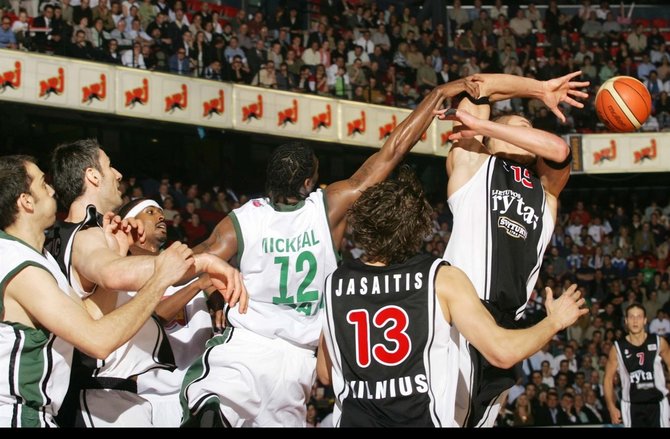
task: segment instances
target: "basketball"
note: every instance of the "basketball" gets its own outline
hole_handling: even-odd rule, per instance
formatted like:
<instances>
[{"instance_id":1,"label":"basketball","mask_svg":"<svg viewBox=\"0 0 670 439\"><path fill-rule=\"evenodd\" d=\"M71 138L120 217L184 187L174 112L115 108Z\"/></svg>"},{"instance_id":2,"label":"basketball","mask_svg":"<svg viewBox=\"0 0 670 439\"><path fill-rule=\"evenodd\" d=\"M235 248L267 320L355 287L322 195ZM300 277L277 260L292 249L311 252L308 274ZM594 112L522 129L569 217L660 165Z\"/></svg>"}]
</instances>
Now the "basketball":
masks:
<instances>
[{"instance_id":1,"label":"basketball","mask_svg":"<svg viewBox=\"0 0 670 439\"><path fill-rule=\"evenodd\" d=\"M604 82L597 93L595 100L596 111L599 118L608 128L616 132L631 132L639 129L651 113L651 95L644 85L637 79L627 76L616 76Z\"/></svg>"}]
</instances>

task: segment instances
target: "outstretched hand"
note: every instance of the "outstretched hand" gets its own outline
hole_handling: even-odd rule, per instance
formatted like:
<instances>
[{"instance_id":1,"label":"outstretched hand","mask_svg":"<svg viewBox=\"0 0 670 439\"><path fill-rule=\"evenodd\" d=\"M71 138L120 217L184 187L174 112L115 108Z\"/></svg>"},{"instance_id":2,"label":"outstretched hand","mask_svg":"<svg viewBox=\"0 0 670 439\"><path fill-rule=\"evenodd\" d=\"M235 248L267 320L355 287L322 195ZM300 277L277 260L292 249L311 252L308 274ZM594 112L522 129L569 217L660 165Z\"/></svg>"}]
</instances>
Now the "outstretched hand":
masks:
<instances>
[{"instance_id":1,"label":"outstretched hand","mask_svg":"<svg viewBox=\"0 0 670 439\"><path fill-rule=\"evenodd\" d=\"M559 324L561 330L573 324L582 316L589 312L588 308L581 308L585 303L585 299L581 298L581 294L577 288L577 284L572 284L558 299L554 300L553 295L553 291L548 287L545 289L546 293L546 298L545 305L547 313L547 318L551 318Z\"/></svg>"},{"instance_id":2,"label":"outstretched hand","mask_svg":"<svg viewBox=\"0 0 670 439\"><path fill-rule=\"evenodd\" d=\"M588 93L578 90L588 86L591 82L587 81L571 81L576 77L582 74L581 70L567 74L561 77L542 82L543 92L543 96L542 100L545 104L559 119L563 124L567 120L561 111L558 106L562 101L576 108L583 108L584 104L574 99L575 98L588 99Z\"/></svg>"}]
</instances>

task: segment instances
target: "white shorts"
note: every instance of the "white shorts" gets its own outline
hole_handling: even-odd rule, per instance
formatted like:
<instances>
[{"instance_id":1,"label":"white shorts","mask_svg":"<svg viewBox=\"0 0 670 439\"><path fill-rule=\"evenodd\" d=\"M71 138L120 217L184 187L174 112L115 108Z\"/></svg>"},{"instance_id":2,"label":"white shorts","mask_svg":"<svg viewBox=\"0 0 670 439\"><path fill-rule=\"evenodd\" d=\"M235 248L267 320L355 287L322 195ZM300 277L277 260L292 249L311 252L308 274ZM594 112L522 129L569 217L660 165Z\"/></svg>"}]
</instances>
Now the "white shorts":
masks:
<instances>
[{"instance_id":1,"label":"white shorts","mask_svg":"<svg viewBox=\"0 0 670 439\"><path fill-rule=\"evenodd\" d=\"M39 411L31 408L23 404L13 405L15 404L0 404L0 428L7 428L26 427L30 428L41 427L56 428L58 427L52 415L43 411Z\"/></svg>"},{"instance_id":2,"label":"white shorts","mask_svg":"<svg viewBox=\"0 0 670 439\"><path fill-rule=\"evenodd\" d=\"M83 425L77 426L94 427L152 427L152 408L149 402L135 393L121 390L105 389L87 389L80 392L80 406Z\"/></svg>"},{"instance_id":3,"label":"white shorts","mask_svg":"<svg viewBox=\"0 0 670 439\"><path fill-rule=\"evenodd\" d=\"M179 427L181 424L182 413L181 406L179 402L179 392L186 370L179 370L171 371L163 369L153 369L137 377L138 394L149 402L152 407L152 423L154 427Z\"/></svg>"},{"instance_id":4,"label":"white shorts","mask_svg":"<svg viewBox=\"0 0 670 439\"><path fill-rule=\"evenodd\" d=\"M272 427L279 426L302 427L306 426L306 406L316 375L316 358L313 350L298 347L280 339L270 339L240 328L227 328L224 334L216 336L208 341L206 352L188 369L180 394L180 399L184 413L183 425L190 426Z\"/></svg>"}]
</instances>

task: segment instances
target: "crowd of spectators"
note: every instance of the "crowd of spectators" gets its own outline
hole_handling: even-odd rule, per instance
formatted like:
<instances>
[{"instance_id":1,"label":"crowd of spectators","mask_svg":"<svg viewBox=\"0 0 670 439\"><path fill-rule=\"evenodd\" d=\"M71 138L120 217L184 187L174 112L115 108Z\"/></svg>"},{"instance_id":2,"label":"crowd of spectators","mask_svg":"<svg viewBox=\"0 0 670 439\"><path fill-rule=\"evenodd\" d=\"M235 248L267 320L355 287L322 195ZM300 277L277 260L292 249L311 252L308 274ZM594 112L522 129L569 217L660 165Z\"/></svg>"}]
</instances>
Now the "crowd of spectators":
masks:
<instances>
[{"instance_id":1,"label":"crowd of spectators","mask_svg":"<svg viewBox=\"0 0 670 439\"><path fill-rule=\"evenodd\" d=\"M280 6L267 15L262 10L248 11L196 0L0 0L0 12L4 11L0 33L0 46L40 52L170 73L407 108L413 108L430 89L445 82L481 72L492 73L501 72L541 79L552 78L580 69L591 84L592 97L584 111L568 111L568 122L562 125L539 101L516 99L496 103L494 113L516 112L531 118L535 126L555 132L590 132L605 129L596 119L592 101L599 84L616 75L634 76L643 81L653 96L654 114L643 127L644 131L670 128L670 56L668 19L635 19L623 7L611 9L606 0L595 6L588 0L582 0L580 8L562 9L552 0L547 8L538 9L535 4L506 6L499 0L492 6L483 6L479 0L466 9L459 0L450 1L446 23L437 23L430 17L419 19L418 10L389 3L382 9L376 2L359 0L311 1L308 9Z\"/></svg>"}]
</instances>

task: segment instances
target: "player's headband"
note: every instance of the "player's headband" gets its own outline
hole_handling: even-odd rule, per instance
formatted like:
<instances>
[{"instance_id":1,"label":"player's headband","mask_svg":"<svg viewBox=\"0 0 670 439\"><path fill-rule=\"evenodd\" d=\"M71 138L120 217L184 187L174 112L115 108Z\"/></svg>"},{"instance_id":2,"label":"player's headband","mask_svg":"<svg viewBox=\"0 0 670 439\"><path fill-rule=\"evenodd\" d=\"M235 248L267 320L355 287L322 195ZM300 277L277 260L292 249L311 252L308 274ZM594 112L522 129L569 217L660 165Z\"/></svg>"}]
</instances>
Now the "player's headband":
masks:
<instances>
[{"instance_id":1,"label":"player's headband","mask_svg":"<svg viewBox=\"0 0 670 439\"><path fill-rule=\"evenodd\" d=\"M160 205L156 201L151 199L147 199L139 203L135 206L125 215L123 219L133 218L139 214L148 207L154 207L162 209Z\"/></svg>"}]
</instances>

